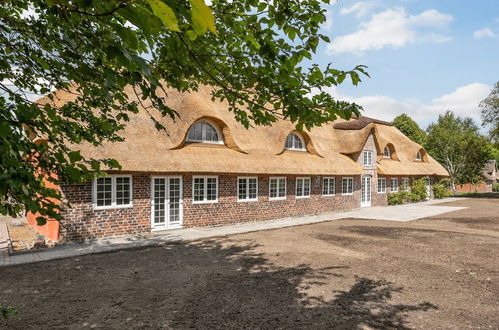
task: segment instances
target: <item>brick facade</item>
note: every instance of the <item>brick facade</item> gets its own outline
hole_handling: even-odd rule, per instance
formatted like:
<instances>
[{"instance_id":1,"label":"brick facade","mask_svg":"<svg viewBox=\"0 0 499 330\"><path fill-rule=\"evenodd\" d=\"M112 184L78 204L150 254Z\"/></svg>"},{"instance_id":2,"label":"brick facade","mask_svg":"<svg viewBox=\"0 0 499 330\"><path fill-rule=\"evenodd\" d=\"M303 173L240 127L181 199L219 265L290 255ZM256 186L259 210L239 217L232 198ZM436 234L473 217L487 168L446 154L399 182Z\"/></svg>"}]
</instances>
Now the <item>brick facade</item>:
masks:
<instances>
[{"instance_id":1,"label":"brick facade","mask_svg":"<svg viewBox=\"0 0 499 330\"><path fill-rule=\"evenodd\" d=\"M269 175L258 175L258 201L237 202L237 177L246 175L218 175L218 183L219 187L217 203L192 204L192 174L163 174L166 175L181 175L183 184L183 228L193 227L212 226L275 219L292 216L310 215L333 211L354 209L360 207L360 176L354 176L354 191L352 195L341 195L341 176L335 176L335 196L322 196L322 176L311 176L311 196L304 198L295 198L296 176L285 176L287 180L287 195L285 200L269 200ZM68 241L75 241L116 236L144 234L151 232L151 173L133 174L133 207L98 210L92 210L92 182L76 185L66 185L61 187L65 198L66 206L63 211L63 218L61 232L61 238ZM203 175L196 172L196 176Z\"/></svg>"}]
</instances>

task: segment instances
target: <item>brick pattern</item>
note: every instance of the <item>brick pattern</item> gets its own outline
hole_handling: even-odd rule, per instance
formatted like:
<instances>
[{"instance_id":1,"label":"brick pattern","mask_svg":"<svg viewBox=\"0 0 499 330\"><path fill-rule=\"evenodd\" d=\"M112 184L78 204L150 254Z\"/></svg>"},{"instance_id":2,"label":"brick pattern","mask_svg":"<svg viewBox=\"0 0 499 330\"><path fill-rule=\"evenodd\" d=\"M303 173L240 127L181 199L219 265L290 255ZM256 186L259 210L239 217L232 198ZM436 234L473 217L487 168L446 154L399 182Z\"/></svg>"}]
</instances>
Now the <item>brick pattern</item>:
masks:
<instances>
[{"instance_id":1,"label":"brick pattern","mask_svg":"<svg viewBox=\"0 0 499 330\"><path fill-rule=\"evenodd\" d=\"M311 196L306 198L295 198L296 176L285 176L287 180L286 190L287 195L285 200L269 200L269 175L258 175L258 201L237 202L237 177L250 175L218 175L219 194L217 203L192 204L192 174L163 174L166 175L181 175L183 179L183 224L184 228L192 227L215 226L253 221L269 220L285 217L318 214L331 211L352 209L360 207L360 176L354 176L354 191L352 195L341 196L341 177L335 177L335 196L322 196L322 177L316 176L311 176ZM66 202L62 214L64 218L61 224L61 238L67 241L79 241L91 239L118 236L151 233L151 208L150 193L151 173L133 174L133 207L99 210L92 210L92 182L76 185L65 185L61 187ZM203 175L196 172L196 176ZM162 174L153 174L157 176Z\"/></svg>"}]
</instances>

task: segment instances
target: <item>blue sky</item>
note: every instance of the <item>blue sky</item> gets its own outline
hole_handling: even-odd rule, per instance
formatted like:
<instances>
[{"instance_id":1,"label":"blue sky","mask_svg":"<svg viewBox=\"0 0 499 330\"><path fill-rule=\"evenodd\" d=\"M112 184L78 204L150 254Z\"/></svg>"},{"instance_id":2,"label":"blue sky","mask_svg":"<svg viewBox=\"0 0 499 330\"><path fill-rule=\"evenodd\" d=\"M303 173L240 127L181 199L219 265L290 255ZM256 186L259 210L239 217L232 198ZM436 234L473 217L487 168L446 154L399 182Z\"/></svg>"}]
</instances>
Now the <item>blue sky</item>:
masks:
<instances>
[{"instance_id":1,"label":"blue sky","mask_svg":"<svg viewBox=\"0 0 499 330\"><path fill-rule=\"evenodd\" d=\"M366 64L371 76L356 87L346 83L329 91L339 98L359 103L364 107L366 115L388 120L401 113L406 112L425 128L427 124L437 119L438 115L448 109L462 116L471 116L478 124L480 120L478 103L487 96L494 83L499 80L499 0L441 0L437 1L421 0L367 0L363 1L345 0L334 1L327 7L328 19L321 32L330 37L332 42L321 46L313 60L323 65L333 62L337 68L349 69L358 64Z\"/></svg>"}]
</instances>

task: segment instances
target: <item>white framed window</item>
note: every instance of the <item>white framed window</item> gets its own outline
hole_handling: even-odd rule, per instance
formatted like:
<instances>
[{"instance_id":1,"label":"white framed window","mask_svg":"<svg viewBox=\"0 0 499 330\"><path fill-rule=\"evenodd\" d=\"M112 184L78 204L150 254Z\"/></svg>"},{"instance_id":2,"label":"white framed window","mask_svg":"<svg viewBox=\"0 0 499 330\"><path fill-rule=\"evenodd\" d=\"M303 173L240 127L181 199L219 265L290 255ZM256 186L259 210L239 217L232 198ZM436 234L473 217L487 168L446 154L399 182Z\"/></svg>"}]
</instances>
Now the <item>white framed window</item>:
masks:
<instances>
[{"instance_id":1,"label":"white framed window","mask_svg":"<svg viewBox=\"0 0 499 330\"><path fill-rule=\"evenodd\" d=\"M421 161L422 159L422 155L421 151L418 151L416 155L416 161Z\"/></svg>"},{"instance_id":2,"label":"white framed window","mask_svg":"<svg viewBox=\"0 0 499 330\"><path fill-rule=\"evenodd\" d=\"M193 176L192 187L192 204L210 203L214 203L218 202L218 176Z\"/></svg>"},{"instance_id":3,"label":"white framed window","mask_svg":"<svg viewBox=\"0 0 499 330\"><path fill-rule=\"evenodd\" d=\"M303 139L299 134L295 133L291 133L287 136L285 144L285 149L292 150L296 150L305 151L305 144Z\"/></svg>"},{"instance_id":4,"label":"white framed window","mask_svg":"<svg viewBox=\"0 0 499 330\"><path fill-rule=\"evenodd\" d=\"M296 178L296 198L305 198L310 197L311 193L311 181L310 177L303 177L299 178Z\"/></svg>"},{"instance_id":5,"label":"white framed window","mask_svg":"<svg viewBox=\"0 0 499 330\"><path fill-rule=\"evenodd\" d=\"M366 166L372 166L372 151L364 151L363 154L363 165Z\"/></svg>"},{"instance_id":6,"label":"white framed window","mask_svg":"<svg viewBox=\"0 0 499 330\"><path fill-rule=\"evenodd\" d=\"M284 177L271 177L269 180L269 199L272 200L286 199L286 178Z\"/></svg>"},{"instance_id":7,"label":"white framed window","mask_svg":"<svg viewBox=\"0 0 499 330\"><path fill-rule=\"evenodd\" d=\"M111 175L104 177L95 179L93 183L93 209L99 209L124 208L133 206L132 183L132 176L128 175Z\"/></svg>"},{"instance_id":8,"label":"white framed window","mask_svg":"<svg viewBox=\"0 0 499 330\"><path fill-rule=\"evenodd\" d=\"M398 192L399 189L398 184L398 178L391 178L391 192Z\"/></svg>"},{"instance_id":9,"label":"white framed window","mask_svg":"<svg viewBox=\"0 0 499 330\"><path fill-rule=\"evenodd\" d=\"M386 178L378 178L378 184L377 189L378 193L386 193Z\"/></svg>"},{"instance_id":10,"label":"white framed window","mask_svg":"<svg viewBox=\"0 0 499 330\"><path fill-rule=\"evenodd\" d=\"M402 178L401 189L403 191L409 191L409 178Z\"/></svg>"},{"instance_id":11,"label":"white framed window","mask_svg":"<svg viewBox=\"0 0 499 330\"><path fill-rule=\"evenodd\" d=\"M342 195L352 195L353 193L353 178L351 177L345 177L343 178L342 179Z\"/></svg>"},{"instance_id":12,"label":"white framed window","mask_svg":"<svg viewBox=\"0 0 499 330\"><path fill-rule=\"evenodd\" d=\"M238 194L237 201L258 201L258 181L257 177L238 177Z\"/></svg>"},{"instance_id":13,"label":"white framed window","mask_svg":"<svg viewBox=\"0 0 499 330\"><path fill-rule=\"evenodd\" d=\"M331 177L326 177L324 178L323 179L323 192L322 192L324 196L334 196L335 194L335 178Z\"/></svg>"},{"instance_id":14,"label":"white framed window","mask_svg":"<svg viewBox=\"0 0 499 330\"><path fill-rule=\"evenodd\" d=\"M391 153L389 148L387 146L386 148L385 146L384 151L383 157L386 158L391 158Z\"/></svg>"},{"instance_id":15,"label":"white framed window","mask_svg":"<svg viewBox=\"0 0 499 330\"><path fill-rule=\"evenodd\" d=\"M192 125L189 130L187 137L187 141L190 142L210 143L219 144L223 144L222 135L218 129L216 125L206 120L200 120Z\"/></svg>"}]
</instances>

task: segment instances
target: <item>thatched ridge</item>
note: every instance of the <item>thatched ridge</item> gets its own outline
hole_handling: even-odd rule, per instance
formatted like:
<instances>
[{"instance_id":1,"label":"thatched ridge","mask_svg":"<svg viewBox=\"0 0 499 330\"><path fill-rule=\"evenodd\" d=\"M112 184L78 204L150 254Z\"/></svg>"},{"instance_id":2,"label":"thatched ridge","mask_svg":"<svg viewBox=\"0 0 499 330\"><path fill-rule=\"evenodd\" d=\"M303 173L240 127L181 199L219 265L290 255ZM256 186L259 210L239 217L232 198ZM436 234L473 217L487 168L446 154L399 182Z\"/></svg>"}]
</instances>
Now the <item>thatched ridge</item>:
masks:
<instances>
[{"instance_id":1,"label":"thatched ridge","mask_svg":"<svg viewBox=\"0 0 499 330\"><path fill-rule=\"evenodd\" d=\"M154 117L166 127L166 132L157 130L145 110L130 116L130 121L121 133L126 142L108 143L98 147L83 143L72 147L76 150L80 150L83 156L89 158L114 158L120 162L123 171L131 171L165 173L179 173L184 172L310 175L358 175L363 173L363 169L347 155L360 151L370 133L374 134L377 147L379 173L390 175L448 175L444 168L430 157L424 162L415 162L415 155L422 147L406 137L389 123L362 116L350 121L339 120L301 133L306 145L307 152L285 150L284 146L287 135L296 129L290 121L279 120L271 126L262 126L246 129L234 119L225 102L216 102L211 100L212 87L204 86L196 92L184 93L168 88L166 98L168 106L176 110L181 117L174 121L170 118L161 117L159 112L153 113ZM220 145L197 143L185 143L189 128L199 119L206 119L217 125L223 136L224 144ZM54 105L60 105L75 98L72 94L61 91L56 91ZM390 142L396 150L397 159L382 159L383 148ZM52 102L46 97L38 101L41 103ZM135 99L135 95L130 88L129 93L131 99ZM350 126L356 129L345 129Z\"/></svg>"}]
</instances>

